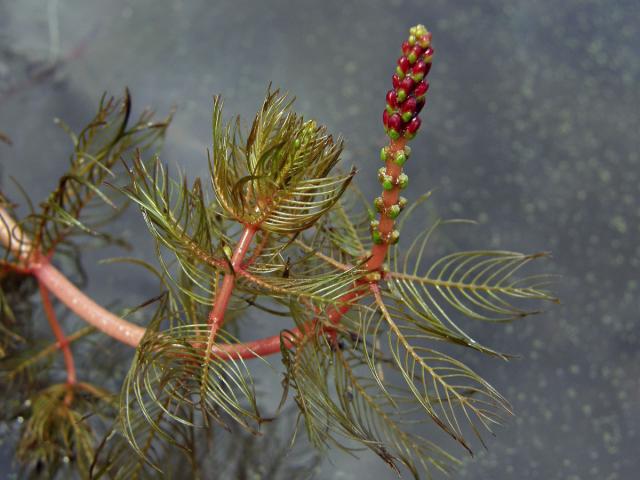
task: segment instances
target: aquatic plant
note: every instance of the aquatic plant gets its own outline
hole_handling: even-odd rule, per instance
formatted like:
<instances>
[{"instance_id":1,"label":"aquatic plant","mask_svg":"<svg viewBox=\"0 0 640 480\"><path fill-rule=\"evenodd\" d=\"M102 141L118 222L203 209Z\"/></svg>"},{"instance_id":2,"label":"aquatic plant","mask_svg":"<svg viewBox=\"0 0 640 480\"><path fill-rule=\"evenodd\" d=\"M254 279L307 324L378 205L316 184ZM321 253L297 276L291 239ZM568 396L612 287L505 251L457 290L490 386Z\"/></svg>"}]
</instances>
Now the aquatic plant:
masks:
<instances>
[{"instance_id":1,"label":"aquatic plant","mask_svg":"<svg viewBox=\"0 0 640 480\"><path fill-rule=\"evenodd\" d=\"M45 470L52 476L68 463L83 477L133 478L177 471L202 472L210 456L208 439L221 428L231 430L229 441L239 436L237 426L256 436L270 429L263 424L276 421L262 414L249 360L277 356L282 360L283 403L292 394L309 441L317 448L370 449L393 469L407 468L415 477L450 471L457 461L421 423L432 423L471 453L465 430L481 437L511 411L508 402L487 381L449 352L457 345L506 360L505 355L472 339L460 325L460 317L500 323L529 315L529 301L551 300L545 276L517 276L523 266L544 255L482 250L451 253L425 266L430 239L444 221L428 226L419 235L399 242L403 224L430 198L428 193L411 202L399 194L408 185L409 143L419 132L434 52L429 31L418 24L403 43L382 117L389 142L379 153L383 165L376 174L383 191L368 207L352 182L357 171L336 171L343 144L317 123L297 115L288 96L270 88L248 131L244 131L238 118L225 122L221 97L214 97L209 177L206 182L173 176L154 153L171 121L171 115L158 122L148 110L132 122L129 92L120 100L104 97L93 120L77 135L68 130L74 145L68 169L46 201L18 220L14 205L2 196L0 240L3 246L0 339L6 420L18 416L23 420L16 456L33 472ZM56 266L78 260L78 249L88 240L111 244L121 242L108 225L129 204L139 209L156 244L156 265L135 258L123 259L145 268L160 281L161 291L145 304L117 315L96 304ZM81 355L88 371L93 365L92 344L86 341L97 331L137 349L117 399L106 389L88 382L76 371L75 356ZM291 319L288 327L258 340L242 339L252 327L243 322L249 311ZM44 346L32 335L31 321L40 321L30 298L36 288L56 342ZM52 297L91 326L68 335L59 321ZM56 352L61 351L67 375L63 383L53 383L48 368ZM146 319L143 326L126 319L134 311Z\"/></svg>"}]
</instances>

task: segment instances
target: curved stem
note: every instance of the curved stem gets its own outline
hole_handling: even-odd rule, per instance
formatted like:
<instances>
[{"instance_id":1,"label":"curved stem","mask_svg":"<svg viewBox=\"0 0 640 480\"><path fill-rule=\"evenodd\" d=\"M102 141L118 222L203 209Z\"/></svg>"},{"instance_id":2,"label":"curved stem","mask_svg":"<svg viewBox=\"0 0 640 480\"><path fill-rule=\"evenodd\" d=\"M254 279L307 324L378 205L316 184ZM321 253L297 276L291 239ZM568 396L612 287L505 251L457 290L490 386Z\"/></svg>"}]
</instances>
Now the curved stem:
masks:
<instances>
[{"instance_id":1,"label":"curved stem","mask_svg":"<svg viewBox=\"0 0 640 480\"><path fill-rule=\"evenodd\" d=\"M31 239L27 236L9 213L4 208L0 207L0 243L10 252L17 257L19 261L27 261L32 251L32 244Z\"/></svg>"},{"instance_id":2,"label":"curved stem","mask_svg":"<svg viewBox=\"0 0 640 480\"><path fill-rule=\"evenodd\" d=\"M136 347L145 333L145 329L129 322L113 314L102 307L83 293L46 259L41 259L39 263L31 266L31 272L41 284L45 287L72 311L88 323L104 333L121 342L131 346Z\"/></svg>"},{"instance_id":3,"label":"curved stem","mask_svg":"<svg viewBox=\"0 0 640 480\"><path fill-rule=\"evenodd\" d=\"M141 341L145 333L145 329L113 314L99 305L80 290L44 257L40 257L37 262L29 263L26 268L48 292L52 293L75 314L94 327L112 338L135 348ZM307 332L314 327L318 320L314 319L301 328L295 328L282 335L276 335L253 341L234 344L212 344L212 353L224 359L230 360L238 358L252 358L274 354L280 351L281 336L286 348L292 348L294 338ZM224 277L229 286L225 287L224 281L211 314L218 329L235 283L235 273L257 282L257 279L241 268L241 264L256 231L254 227L247 226L232 258L233 274L229 273ZM336 324L358 299L365 295L366 291L353 290L337 300L341 306L331 306L325 314L330 322ZM0 233L15 235L26 240L23 245L27 245L28 240L4 210L0 208L0 218L5 228L0 228ZM0 235L0 243L7 247L10 240L9 235ZM29 257L33 252L20 252L23 259Z\"/></svg>"},{"instance_id":4,"label":"curved stem","mask_svg":"<svg viewBox=\"0 0 640 480\"><path fill-rule=\"evenodd\" d=\"M263 232L263 237L259 244L256 247L253 252L251 257L247 260L245 264L245 268L253 264L261 254L263 250L267 244L270 237L270 232Z\"/></svg>"},{"instance_id":5,"label":"curved stem","mask_svg":"<svg viewBox=\"0 0 640 480\"><path fill-rule=\"evenodd\" d=\"M212 350L213 354L225 360L241 358L246 359L256 358L254 357L271 355L281 351L281 338L285 348L289 349L293 347L295 339L308 333L313 331L318 319L314 319L306 323L300 328L296 327L281 334L268 337L253 341L234 344L221 344L213 345ZM341 306L332 306L327 310L326 315L330 323L337 324L345 313L350 310L354 302L358 300L368 293L367 289L351 291L341 297L338 301ZM325 330L333 330L328 328Z\"/></svg>"}]
</instances>

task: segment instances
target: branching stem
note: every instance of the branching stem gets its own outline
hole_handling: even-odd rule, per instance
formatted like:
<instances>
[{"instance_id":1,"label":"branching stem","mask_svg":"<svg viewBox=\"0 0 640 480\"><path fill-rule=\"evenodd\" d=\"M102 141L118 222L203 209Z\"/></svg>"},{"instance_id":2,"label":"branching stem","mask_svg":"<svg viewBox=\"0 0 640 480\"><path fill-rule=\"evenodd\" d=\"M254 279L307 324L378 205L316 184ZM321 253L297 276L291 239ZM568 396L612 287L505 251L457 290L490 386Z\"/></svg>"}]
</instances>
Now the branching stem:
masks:
<instances>
[{"instance_id":1,"label":"branching stem","mask_svg":"<svg viewBox=\"0 0 640 480\"><path fill-rule=\"evenodd\" d=\"M214 305L209 315L208 320L211 330L211 335L214 339L218 330L222 325L224 321L224 316L232 293L235 285L236 271L240 270L243 261L246 255L250 245L257 230L255 226L250 225L246 225L237 244L231 259L231 264L232 272L225 274L222 285L216 294Z\"/></svg>"},{"instance_id":2,"label":"branching stem","mask_svg":"<svg viewBox=\"0 0 640 480\"><path fill-rule=\"evenodd\" d=\"M281 338L285 347L289 349L295 345L295 339L313 331L318 319L315 319L308 322L301 327L288 330L282 335L276 335L249 342L226 345L214 345L212 349L213 354L223 359L235 359L240 358L247 359L275 354L281 351ZM347 313L355 302L368 293L366 289L360 290L353 290L342 296L337 303L338 306L332 306L326 311L326 316L329 323L338 324L343 315Z\"/></svg>"},{"instance_id":3,"label":"branching stem","mask_svg":"<svg viewBox=\"0 0 640 480\"><path fill-rule=\"evenodd\" d=\"M109 336L132 347L137 347L144 335L145 329L113 314L99 305L83 293L46 259L41 256L35 261L31 260L34 256L28 239L5 210L0 207L0 242L17 256L25 261L28 272L35 276L41 286L53 294L72 311L88 323ZM282 339L286 348L292 348L295 338L313 329L319 319L314 319L301 328L291 329L282 335L276 335L253 341L234 344L212 344L212 353L223 359L252 358L274 354L280 351ZM223 323L224 317L235 283L236 276L240 275L251 280L258 280L243 268L242 263L257 230L256 226L246 225L232 257L231 264L233 271L226 273L208 319L214 335ZM335 306L331 306L325 313L329 323L337 324L345 313L349 311L353 304L366 295L367 289L351 291L340 298ZM388 245L375 245L366 268L372 272L380 269L387 253ZM383 193L385 204L395 204L399 195L398 188ZM381 218L380 231L386 233L393 229L394 221L388 218ZM392 162L387 163L387 173L396 177L402 170ZM391 148L396 151L404 147L404 141L401 139L391 143Z\"/></svg>"}]
</instances>

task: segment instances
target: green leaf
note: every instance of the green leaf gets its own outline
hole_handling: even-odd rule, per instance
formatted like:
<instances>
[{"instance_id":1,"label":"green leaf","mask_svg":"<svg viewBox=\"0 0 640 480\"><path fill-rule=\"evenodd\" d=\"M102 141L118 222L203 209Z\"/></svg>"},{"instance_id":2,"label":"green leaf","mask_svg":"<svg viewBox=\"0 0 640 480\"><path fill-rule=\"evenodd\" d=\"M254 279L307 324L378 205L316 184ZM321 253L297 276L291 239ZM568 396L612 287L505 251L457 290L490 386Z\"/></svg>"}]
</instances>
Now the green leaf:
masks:
<instances>
[{"instance_id":1,"label":"green leaf","mask_svg":"<svg viewBox=\"0 0 640 480\"><path fill-rule=\"evenodd\" d=\"M162 304L137 349L135 357L122 389L120 401L120 428L136 453L160 471L160 466L148 456L141 438L146 438L149 425L157 438L188 452L190 447L172 434L172 423L190 427L208 427L215 423L225 427L229 421L233 421L254 433L262 421L256 401L253 383L246 364L241 358L224 360L213 355L211 348L213 339L208 324L183 325L160 331L159 326L164 316L164 309ZM237 341L222 330L217 332L216 343L232 343Z\"/></svg>"},{"instance_id":2,"label":"green leaf","mask_svg":"<svg viewBox=\"0 0 640 480\"><path fill-rule=\"evenodd\" d=\"M111 407L112 397L108 392L98 387L85 383L79 383L72 386L64 384L52 385L34 395L30 401L30 415L22 428L16 454L18 459L28 468L37 468L39 463L47 470L49 478L54 478L57 472L72 460L80 475L86 478L94 456L95 441L93 429L88 417Z\"/></svg>"},{"instance_id":3,"label":"green leaf","mask_svg":"<svg viewBox=\"0 0 640 480\"><path fill-rule=\"evenodd\" d=\"M157 243L157 252L165 277L182 293L203 304L211 305L215 284L211 284L219 274L229 267L224 258L223 247L233 240L222 232L226 228L215 205L207 201L198 179L189 187L185 178L180 181L171 179L168 172L157 158L152 165L152 170L137 156L130 170L131 185L122 191L139 207L149 230L153 235ZM180 271L189 278L190 282L184 286L164 258L163 249L171 253L175 258Z\"/></svg>"},{"instance_id":4,"label":"green leaf","mask_svg":"<svg viewBox=\"0 0 640 480\"><path fill-rule=\"evenodd\" d=\"M210 164L212 185L218 201L229 216L244 224L258 225L264 230L282 234L296 233L309 228L339 200L355 174L353 170L347 175L327 176L337 162L342 149L342 141L335 143L330 135L326 134L324 127L319 127L312 121L306 122L291 111L291 102L277 91L268 92L261 110L257 113L245 144L239 128L239 119L232 123L224 124L222 118L222 102L219 96L215 98L213 117L213 149Z\"/></svg>"},{"instance_id":5,"label":"green leaf","mask_svg":"<svg viewBox=\"0 0 640 480\"><path fill-rule=\"evenodd\" d=\"M350 453L364 447L371 450L393 469L399 473L400 463L408 468L415 478L419 478L421 470L429 475L434 469L447 473L456 460L431 441L407 431L407 422L418 423L412 405L415 401L411 392L404 392L389 386L393 393L383 390L371 374L365 352L361 350L362 343L350 349L340 341L332 346L331 341L314 332L294 338L295 349L282 351L283 362L287 370L285 378L285 391L292 388L295 392L294 398L302 416L308 437L312 444L323 450L333 445ZM296 323L302 323L310 321L302 310L295 314L302 317Z\"/></svg>"},{"instance_id":6,"label":"green leaf","mask_svg":"<svg viewBox=\"0 0 640 480\"><path fill-rule=\"evenodd\" d=\"M463 363L452 357L428 346L432 338L428 335L422 335L413 326L402 324L402 318L393 316L387 308L380 293L374 292L376 303L388 328L386 335L391 356L413 396L435 423L467 449L472 451L464 438L462 428L459 420L460 416L470 424L479 439L482 440L478 423L490 432L493 424L498 424L504 414L510 414L510 407L504 398L487 382Z\"/></svg>"},{"instance_id":7,"label":"green leaf","mask_svg":"<svg viewBox=\"0 0 640 480\"><path fill-rule=\"evenodd\" d=\"M28 216L20 225L26 230L40 250L45 251L67 240L73 233L80 232L93 236L97 236L110 241L114 237L105 233L98 233L96 229L120 211L122 207L117 207L102 190L107 180L115 182L119 174L116 166L125 155L135 150L143 151L152 147L162 139L171 120L171 115L159 122L153 121L153 112L146 110L134 122L130 122L131 110L131 99L127 89L120 100L103 96L100 102L97 113L88 125L77 135L72 134L69 128L58 121L70 135L74 145L74 149L67 172L61 176L57 187L42 205L42 211Z\"/></svg>"},{"instance_id":8,"label":"green leaf","mask_svg":"<svg viewBox=\"0 0 640 480\"><path fill-rule=\"evenodd\" d=\"M519 270L533 260L544 257L544 254L533 254L529 255L506 251L468 251L448 255L434 262L424 275L417 275L417 269L412 273L390 275L390 283L402 293L404 298L412 298L412 304L437 315L446 316L444 309L438 303L443 301L465 316L473 319L491 321L508 321L538 312L520 308L513 301L528 300L556 300L548 293L540 288L548 283L546 277L535 276L523 278L514 277Z\"/></svg>"},{"instance_id":9,"label":"green leaf","mask_svg":"<svg viewBox=\"0 0 640 480\"><path fill-rule=\"evenodd\" d=\"M498 353L481 345L468 335L459 325L459 316L477 320L503 322L533 314L538 311L525 308L530 301L558 301L543 288L549 284L549 276L539 275L517 276L518 272L534 259L544 258L544 254L527 255L508 251L475 251L459 252L445 256L435 261L423 274L419 271L426 253L426 248L435 231L440 225L462 221L438 222L417 236L401 258L399 246L393 247L391 261L393 271L386 275L390 292L398 309L416 326L444 340L464 345L488 353Z\"/></svg>"}]
</instances>

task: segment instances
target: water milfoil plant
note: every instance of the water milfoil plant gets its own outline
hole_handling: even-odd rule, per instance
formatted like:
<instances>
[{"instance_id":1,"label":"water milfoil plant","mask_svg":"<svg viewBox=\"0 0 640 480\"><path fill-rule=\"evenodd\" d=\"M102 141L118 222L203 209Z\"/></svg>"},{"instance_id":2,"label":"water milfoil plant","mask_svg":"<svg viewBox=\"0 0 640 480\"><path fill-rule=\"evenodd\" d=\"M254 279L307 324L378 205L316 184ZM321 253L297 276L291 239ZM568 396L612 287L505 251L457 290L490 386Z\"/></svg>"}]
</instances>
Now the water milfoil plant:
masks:
<instances>
[{"instance_id":1,"label":"water milfoil plant","mask_svg":"<svg viewBox=\"0 0 640 480\"><path fill-rule=\"evenodd\" d=\"M208 180L173 176L154 153L172 117L157 122L149 111L133 122L128 91L121 100L103 98L96 116L79 134L70 134L75 144L68 171L45 202L19 219L14 205L2 196L0 240L3 246L0 338L3 378L24 421L17 452L28 468L36 466L53 474L70 461L81 476L127 478L162 475L180 463L182 471L202 472L207 460L207 441L222 428L237 433L238 426L256 436L270 431L264 424L278 421L265 413L253 377L252 359L281 359L283 399L292 396L299 412L299 426L318 450L336 446L349 451L368 448L398 472L404 467L417 478L451 470L457 461L421 422L432 423L471 453L466 434L472 431L479 439L511 411L508 402L488 382L452 354L452 347L463 347L503 359L507 356L472 339L460 324L461 318L500 323L532 314L530 302L554 299L545 289L547 277L519 275L521 268L543 255L481 250L450 253L426 265L431 237L442 222L426 226L417 236L400 240L404 222L418 220L416 213L429 195L411 201L401 196L408 183L412 154L409 143L419 132L434 52L429 31L418 24L403 44L381 119L390 142L380 152L382 166L362 166L368 176L375 167L382 193L367 205L353 183L356 171L338 167L343 144L317 123L297 115L288 96L270 88L248 131L237 118L225 122L221 97L214 98ZM94 302L57 267L64 257L75 259L85 240L118 243L109 222L129 204L138 208L156 244L157 263L128 259L156 276L162 288L144 304L119 316ZM137 349L119 396L83 380L83 369L91 369L91 346L79 344L96 331ZM35 310L26 306L34 288L39 292L43 319L49 323L56 342L43 347L24 331ZM249 314L288 318L288 327L275 329L271 336L257 339L243 320ZM64 383L51 383L43 367L60 350L67 371ZM56 312L67 308L90 326L68 334ZM141 325L124 318L134 310L146 320ZM88 358L77 372L75 354Z\"/></svg>"}]
</instances>

